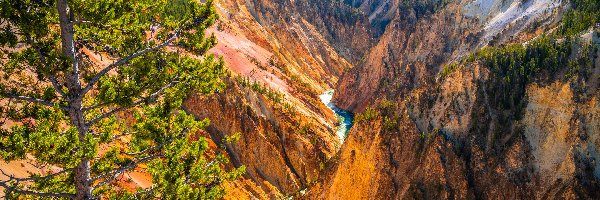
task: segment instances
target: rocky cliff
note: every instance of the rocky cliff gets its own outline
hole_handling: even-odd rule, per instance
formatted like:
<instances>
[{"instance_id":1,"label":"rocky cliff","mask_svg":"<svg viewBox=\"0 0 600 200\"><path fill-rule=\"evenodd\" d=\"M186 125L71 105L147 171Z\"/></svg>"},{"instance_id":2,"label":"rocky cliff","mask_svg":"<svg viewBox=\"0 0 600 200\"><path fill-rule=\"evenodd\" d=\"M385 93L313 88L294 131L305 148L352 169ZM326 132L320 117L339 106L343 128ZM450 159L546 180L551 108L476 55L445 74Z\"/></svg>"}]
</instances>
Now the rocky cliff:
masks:
<instances>
[{"instance_id":1,"label":"rocky cliff","mask_svg":"<svg viewBox=\"0 0 600 200\"><path fill-rule=\"evenodd\" d=\"M497 59L492 62L479 62L477 57L469 56L487 46L497 46L502 50L511 43L528 43L538 40L542 32L552 33L568 5L553 1L481 1L433 2L400 8L378 43L369 52L366 60L342 76L334 99L341 107L358 112L357 121L335 162L331 162L321 179L309 192L306 198L333 199L461 199L472 198L495 199L593 199L599 197L600 180L597 163L599 127L598 114L598 52L585 50L587 45L598 46L593 31L580 37L573 42L561 40L551 44L564 44L567 55L551 54L559 61L543 63L541 69L523 76L514 76L508 67L518 60L517 54L507 57L507 64ZM352 171L356 176L344 176ZM587 61L579 63L582 57Z\"/></svg>"},{"instance_id":2,"label":"rocky cliff","mask_svg":"<svg viewBox=\"0 0 600 200\"><path fill-rule=\"evenodd\" d=\"M323 1L220 0L217 4L223 19L213 31L221 43L212 52L225 58L232 71L228 89L212 97L191 96L186 105L187 110L201 118L207 117L213 122L208 132L215 141L224 146L235 166L245 165L249 168L245 180L234 183L232 192L248 198L281 198L280 193L308 199L387 199L422 198L426 199L505 198L537 199L548 198L591 199L599 197L600 168L597 161L600 157L600 111L598 106L600 65L597 48L584 47L598 45L596 32L592 31L574 40L552 40L551 45L564 44L553 57L560 57L559 61L537 59L528 63L543 63L533 70L516 68L509 62L521 54L512 54L503 60L485 53L496 47L511 52L530 51L518 48L544 39L543 33L556 33L565 12L572 8L571 3L551 0L534 0L384 1L359 0ZM341 146L334 136L335 118L329 110L318 102L317 95L332 87L336 88L334 99L337 106L357 113L356 123ZM220 143L223 138L237 132L242 134L237 143ZM307 187L307 193L298 192Z\"/></svg>"},{"instance_id":3,"label":"rocky cliff","mask_svg":"<svg viewBox=\"0 0 600 200\"><path fill-rule=\"evenodd\" d=\"M219 43L211 52L223 58L231 73L227 80L227 89L210 97L191 95L185 104L186 110L201 119L208 118L212 122L208 130L212 139L219 145L226 149L234 167L246 166L247 172L244 179L230 184L230 194L248 198L280 198L285 195L294 194L310 185L317 180L324 165L336 152L340 147L339 140L335 134L336 119L332 111L319 101L318 95L334 86L342 72L351 68L353 62L361 58L363 54L376 39L377 32L370 29L371 25L366 16L347 4L330 1L280 1L258 0L252 1L230 0L218 0L216 5L221 17L219 23L208 32L217 36ZM223 139L236 133L242 134L238 142L224 143Z\"/></svg>"},{"instance_id":4,"label":"rocky cliff","mask_svg":"<svg viewBox=\"0 0 600 200\"><path fill-rule=\"evenodd\" d=\"M316 180L320 171L319 167L335 153L338 144L336 136L331 134L332 130L313 117L301 114L297 107L282 101L280 102L275 101L263 92L254 90L251 85L245 85L234 80L229 80L227 89L212 97L191 96L185 104L186 109L200 118L209 118L212 122L207 130L210 134L211 138L226 149L234 166L238 167L245 165L247 169L246 177L265 188L273 186L285 194L294 193ZM226 137L237 133L241 133L239 141L229 143L224 141Z\"/></svg>"}]
</instances>

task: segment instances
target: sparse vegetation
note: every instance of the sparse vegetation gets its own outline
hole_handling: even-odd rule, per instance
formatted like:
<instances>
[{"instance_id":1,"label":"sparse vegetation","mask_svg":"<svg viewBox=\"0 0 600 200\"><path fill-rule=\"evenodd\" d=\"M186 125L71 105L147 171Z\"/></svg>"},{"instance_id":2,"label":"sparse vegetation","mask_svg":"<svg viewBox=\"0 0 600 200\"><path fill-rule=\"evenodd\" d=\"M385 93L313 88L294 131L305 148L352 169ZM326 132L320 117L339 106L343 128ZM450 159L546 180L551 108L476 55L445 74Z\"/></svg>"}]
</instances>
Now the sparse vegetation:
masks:
<instances>
[{"instance_id":1,"label":"sparse vegetation","mask_svg":"<svg viewBox=\"0 0 600 200\"><path fill-rule=\"evenodd\" d=\"M439 77L442 78L443 78L460 69L461 64L454 62L455 63L448 64L443 67L442 72L440 72Z\"/></svg>"},{"instance_id":2,"label":"sparse vegetation","mask_svg":"<svg viewBox=\"0 0 600 200\"><path fill-rule=\"evenodd\" d=\"M369 121L373 120L380 116L380 112L375 109L371 107L368 107L364 112L357 114L356 114L354 119L355 121L355 123L361 123L359 122Z\"/></svg>"},{"instance_id":3,"label":"sparse vegetation","mask_svg":"<svg viewBox=\"0 0 600 200\"><path fill-rule=\"evenodd\" d=\"M515 44L499 47L490 47L484 48L472 55L467 59L467 63L478 61L490 69L496 78L498 84L493 84L495 88L493 94L501 103L504 108L512 108L519 103L524 95L526 84L534 80L537 74L544 72L551 76L563 67L567 66L572 49L571 40L558 41L552 37L548 36L543 36L533 41L528 45Z\"/></svg>"},{"instance_id":4,"label":"sparse vegetation","mask_svg":"<svg viewBox=\"0 0 600 200\"><path fill-rule=\"evenodd\" d=\"M383 126L385 130L392 131L398 129L398 119L394 117L390 117L386 116L384 117L383 118Z\"/></svg>"},{"instance_id":5,"label":"sparse vegetation","mask_svg":"<svg viewBox=\"0 0 600 200\"><path fill-rule=\"evenodd\" d=\"M249 88L254 91L265 96L266 97L270 100L277 104L282 104L285 98L283 94L272 89L256 81L252 81L249 79L245 77L237 76L235 79L240 86L245 87Z\"/></svg>"}]
</instances>

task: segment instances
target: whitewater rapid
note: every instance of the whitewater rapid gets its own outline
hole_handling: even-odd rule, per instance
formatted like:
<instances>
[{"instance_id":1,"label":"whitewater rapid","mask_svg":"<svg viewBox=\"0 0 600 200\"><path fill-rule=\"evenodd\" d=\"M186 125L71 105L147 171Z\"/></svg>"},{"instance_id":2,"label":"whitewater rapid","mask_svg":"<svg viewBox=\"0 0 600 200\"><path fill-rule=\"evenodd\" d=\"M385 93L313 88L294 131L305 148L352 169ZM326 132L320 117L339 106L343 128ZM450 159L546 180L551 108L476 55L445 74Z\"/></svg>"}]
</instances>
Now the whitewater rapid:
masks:
<instances>
[{"instance_id":1,"label":"whitewater rapid","mask_svg":"<svg viewBox=\"0 0 600 200\"><path fill-rule=\"evenodd\" d=\"M331 102L334 92L334 90L330 90L319 96L321 100L322 104L323 103L329 108L333 111L338 119L339 124L336 128L336 134L339 138L342 143L347 136L347 133L353 125L353 121L354 117L352 113L345 110L339 108L332 102Z\"/></svg>"}]
</instances>

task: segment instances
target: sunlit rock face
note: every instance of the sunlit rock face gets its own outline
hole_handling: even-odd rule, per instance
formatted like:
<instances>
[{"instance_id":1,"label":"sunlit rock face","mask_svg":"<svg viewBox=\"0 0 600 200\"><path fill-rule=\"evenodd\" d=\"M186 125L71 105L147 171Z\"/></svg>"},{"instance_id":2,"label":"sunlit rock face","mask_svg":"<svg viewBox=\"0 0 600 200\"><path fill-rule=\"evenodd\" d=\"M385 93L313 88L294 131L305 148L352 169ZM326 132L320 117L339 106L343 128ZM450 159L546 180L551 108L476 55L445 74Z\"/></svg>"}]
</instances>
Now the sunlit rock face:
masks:
<instances>
[{"instance_id":1,"label":"sunlit rock face","mask_svg":"<svg viewBox=\"0 0 600 200\"><path fill-rule=\"evenodd\" d=\"M597 156L600 121L597 117L598 83L594 77L585 83L568 81L562 78L568 67L557 74L541 74L524 89L525 99L522 104L508 109L499 107L490 94L500 94L498 78L485 66L478 63L470 64L440 77L445 65L463 58L485 46L499 46L510 43L526 43L556 27L565 8L560 1L544 0L519 1L463 0L440 5L440 1L421 2L408 6L401 4L376 44L367 53L364 60L340 78L333 101L339 107L360 114L371 108L381 110L382 102L393 105L391 114L381 113L371 120L356 122L341 149L339 159L328 167L321 179L308 193L308 198L335 199L393 199L416 198L434 199L455 198L523 198L528 199L551 198L598 198L600 194L594 189L599 187ZM595 55L586 77L593 77L600 73L600 62ZM345 1L359 9L364 1ZM588 40L597 37L586 34L581 39ZM389 117L394 117L396 124L390 124ZM351 186L353 191L343 190Z\"/></svg>"},{"instance_id":2,"label":"sunlit rock face","mask_svg":"<svg viewBox=\"0 0 600 200\"><path fill-rule=\"evenodd\" d=\"M288 115L262 95L241 86L207 99L191 98L189 105L197 116L215 119L210 131L216 138L235 131L243 132L241 142L227 147L234 161L249 167L248 179L266 192L254 193L243 190L257 198L274 197L276 193L311 199L388 199L421 198L429 199L508 198L538 199L543 198L598 198L599 154L598 80L592 79L583 86L556 78L568 72L560 72L558 76L540 75L541 82L533 82L523 88L527 101L517 107L507 109L498 107L490 94L499 94L497 77L484 65L473 63L440 76L445 65L462 59L485 46L498 46L511 43L526 43L557 26L565 7L559 0L461 0L453 1L345 0L341 1L307 0L219 0L217 5L224 22L216 35L223 41L214 52L225 58L233 73L256 81L284 94L291 105L298 108L297 114ZM339 123L332 105L360 116L340 142ZM361 115L368 108L386 110L367 120ZM589 77L600 76L600 62L595 59ZM269 64L273 59L287 67ZM335 92L331 98L328 93L332 88ZM598 37L589 36L594 42Z\"/></svg>"}]
</instances>

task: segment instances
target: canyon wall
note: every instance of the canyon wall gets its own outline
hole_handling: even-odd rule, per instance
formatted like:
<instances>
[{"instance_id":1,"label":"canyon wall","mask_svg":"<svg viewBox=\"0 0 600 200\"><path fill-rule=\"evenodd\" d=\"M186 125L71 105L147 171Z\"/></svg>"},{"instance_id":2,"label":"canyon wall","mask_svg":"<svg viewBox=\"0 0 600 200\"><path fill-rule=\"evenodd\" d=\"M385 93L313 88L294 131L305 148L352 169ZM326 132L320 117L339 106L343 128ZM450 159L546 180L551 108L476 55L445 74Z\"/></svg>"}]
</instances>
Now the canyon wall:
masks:
<instances>
[{"instance_id":1,"label":"canyon wall","mask_svg":"<svg viewBox=\"0 0 600 200\"><path fill-rule=\"evenodd\" d=\"M530 199L553 198L598 198L600 171L598 166L600 129L598 109L600 61L595 58L585 81L566 79L567 67L555 74L541 73L523 87L523 99L507 108L497 103L503 79L482 63L460 63L473 53L487 46L501 46L512 43L526 43L546 32L555 30L567 6L564 2L551 0L507 1L481 0L376 1L366 0L322 1L221 0L216 3L222 18L213 31L221 43L212 52L223 57L232 72L227 89L211 97L190 96L185 108L200 118L208 118L213 121L208 131L213 139L225 148L235 166L245 165L248 170L244 180L235 183L233 194L243 194L250 198L281 198L288 195L309 199L493 198L521 198ZM357 113L357 120L341 147L334 134L335 115L318 101L317 95L331 88L335 88L334 102L341 108ZM237 143L219 143L224 137L238 132L242 135ZM284 101L275 101L270 93L282 94ZM459 63L457 68L447 68L453 63ZM238 78L258 85L243 83Z\"/></svg>"},{"instance_id":2,"label":"canyon wall","mask_svg":"<svg viewBox=\"0 0 600 200\"><path fill-rule=\"evenodd\" d=\"M487 199L592 199L600 197L600 178L598 174L598 139L600 135L598 115L598 57L596 52L591 56L592 62L578 79L567 78L570 66L560 66L555 73L539 73L525 87L522 100L507 107L501 106L498 98L506 91L500 89L504 79L490 70L484 63L465 64L460 61L484 46L500 46L504 44L526 42L556 27L566 6L557 1L459 1L446 4L429 4L431 9L419 12L421 6L401 7L377 44L368 53L367 60L343 75L339 82L334 100L338 106L358 113L358 119L335 162L330 162L318 183L308 192L307 199L450 199L480 198ZM595 36L588 35L580 40L596 41ZM583 43L573 45L573 49L580 49ZM457 61L457 69L447 68ZM514 85L512 91L519 91L518 85ZM352 172L355 176L345 176Z\"/></svg>"},{"instance_id":3,"label":"canyon wall","mask_svg":"<svg viewBox=\"0 0 600 200\"><path fill-rule=\"evenodd\" d=\"M231 183L228 198L235 198L235 194L248 198L278 198L296 194L316 181L325 164L341 146L335 132L337 120L332 111L319 101L318 95L334 87L339 76L350 68L375 42L378 32L372 31L368 17L351 6L333 1L217 0L216 8L221 17L217 25L207 32L216 36L219 44L209 52L223 58L230 72L225 90L209 97L191 95L185 105L185 109L200 119L207 118L212 121L207 131L215 143L225 149L234 167L246 166L247 172L244 179ZM223 142L224 138L240 132L240 140L232 143Z\"/></svg>"}]
</instances>

